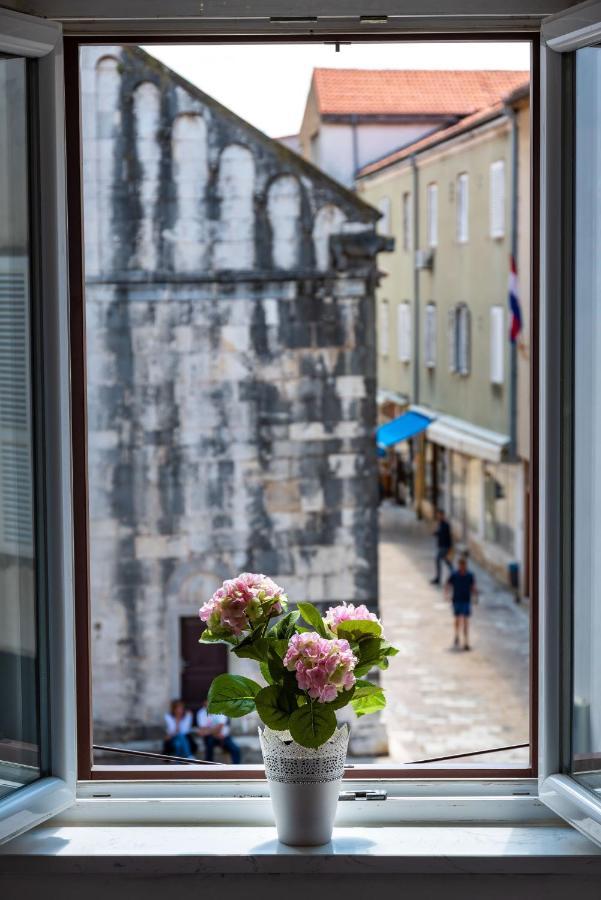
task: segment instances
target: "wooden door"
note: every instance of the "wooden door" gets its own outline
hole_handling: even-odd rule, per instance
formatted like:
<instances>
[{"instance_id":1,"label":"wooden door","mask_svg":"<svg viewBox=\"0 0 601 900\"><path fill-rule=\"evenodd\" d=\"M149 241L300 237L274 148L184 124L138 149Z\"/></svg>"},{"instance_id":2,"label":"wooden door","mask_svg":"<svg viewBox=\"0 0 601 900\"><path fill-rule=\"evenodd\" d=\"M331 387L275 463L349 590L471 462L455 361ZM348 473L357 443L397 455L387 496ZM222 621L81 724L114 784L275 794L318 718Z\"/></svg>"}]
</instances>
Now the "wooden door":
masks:
<instances>
[{"instance_id":1,"label":"wooden door","mask_svg":"<svg viewBox=\"0 0 601 900\"><path fill-rule=\"evenodd\" d=\"M222 644L198 643L204 626L199 620L197 616L180 618L181 691L180 695L186 706L194 711L199 708L202 700L206 695L214 677L227 671L227 647Z\"/></svg>"}]
</instances>

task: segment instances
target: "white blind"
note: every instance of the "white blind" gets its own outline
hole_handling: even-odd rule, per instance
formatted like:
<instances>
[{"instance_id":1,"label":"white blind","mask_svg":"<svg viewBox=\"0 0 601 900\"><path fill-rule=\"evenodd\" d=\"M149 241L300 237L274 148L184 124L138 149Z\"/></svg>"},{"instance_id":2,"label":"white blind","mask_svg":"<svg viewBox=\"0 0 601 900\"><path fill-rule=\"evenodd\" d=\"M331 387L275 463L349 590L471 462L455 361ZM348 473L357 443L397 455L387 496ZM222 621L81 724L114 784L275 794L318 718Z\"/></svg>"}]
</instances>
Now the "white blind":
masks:
<instances>
[{"instance_id":1,"label":"white blind","mask_svg":"<svg viewBox=\"0 0 601 900\"><path fill-rule=\"evenodd\" d=\"M436 305L433 303L428 303L425 308L424 331L424 361L427 368L435 368L436 364Z\"/></svg>"},{"instance_id":2,"label":"white blind","mask_svg":"<svg viewBox=\"0 0 601 900\"><path fill-rule=\"evenodd\" d=\"M378 208L381 214L381 218L378 220L377 229L379 233L387 235L390 233L390 198L386 197L382 197L378 202Z\"/></svg>"},{"instance_id":3,"label":"white blind","mask_svg":"<svg viewBox=\"0 0 601 900\"><path fill-rule=\"evenodd\" d=\"M388 300L382 300L379 308L380 318L379 327L380 349L380 353L385 356L388 356L389 352L389 307Z\"/></svg>"},{"instance_id":4,"label":"white blind","mask_svg":"<svg viewBox=\"0 0 601 900\"><path fill-rule=\"evenodd\" d=\"M410 192L404 192L402 199L402 245L404 250L410 250L412 242L411 237L412 218L411 211L411 196Z\"/></svg>"},{"instance_id":5,"label":"white blind","mask_svg":"<svg viewBox=\"0 0 601 900\"><path fill-rule=\"evenodd\" d=\"M504 160L497 160L490 165L490 236L494 238L500 238L504 236L505 232L505 164Z\"/></svg>"},{"instance_id":6,"label":"white blind","mask_svg":"<svg viewBox=\"0 0 601 900\"><path fill-rule=\"evenodd\" d=\"M28 264L26 259L21 257L0 258L0 552L26 554L33 553L33 507L30 430L29 348L28 277Z\"/></svg>"},{"instance_id":7,"label":"white blind","mask_svg":"<svg viewBox=\"0 0 601 900\"><path fill-rule=\"evenodd\" d=\"M461 243L466 243L469 238L469 183L467 173L462 173L457 178L456 205L456 232L457 240Z\"/></svg>"},{"instance_id":8,"label":"white blind","mask_svg":"<svg viewBox=\"0 0 601 900\"><path fill-rule=\"evenodd\" d=\"M427 242L429 247L436 247L438 235L437 229L438 221L438 187L436 183L432 183L427 186L426 218L427 230Z\"/></svg>"},{"instance_id":9,"label":"white blind","mask_svg":"<svg viewBox=\"0 0 601 900\"><path fill-rule=\"evenodd\" d=\"M504 381L504 360L505 338L504 308L500 306L493 306L490 310L490 380L492 384L502 385Z\"/></svg>"},{"instance_id":10,"label":"white blind","mask_svg":"<svg viewBox=\"0 0 601 900\"><path fill-rule=\"evenodd\" d=\"M469 375L471 366L471 315L467 306L462 304L458 307L457 314L457 370L460 375Z\"/></svg>"},{"instance_id":11,"label":"white blind","mask_svg":"<svg viewBox=\"0 0 601 900\"><path fill-rule=\"evenodd\" d=\"M397 339L398 359L402 362L409 362L411 358L412 326L411 328L411 305L407 302L401 302L397 308Z\"/></svg>"}]
</instances>

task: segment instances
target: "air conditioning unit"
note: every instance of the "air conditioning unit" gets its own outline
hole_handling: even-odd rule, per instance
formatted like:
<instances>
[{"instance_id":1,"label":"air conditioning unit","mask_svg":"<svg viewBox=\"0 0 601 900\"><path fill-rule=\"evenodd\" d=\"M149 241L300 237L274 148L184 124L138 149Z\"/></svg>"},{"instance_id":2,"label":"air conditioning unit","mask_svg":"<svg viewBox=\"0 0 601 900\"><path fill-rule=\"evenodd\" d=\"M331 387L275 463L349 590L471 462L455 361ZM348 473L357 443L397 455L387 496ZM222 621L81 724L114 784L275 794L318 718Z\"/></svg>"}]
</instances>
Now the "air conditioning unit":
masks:
<instances>
[{"instance_id":1,"label":"air conditioning unit","mask_svg":"<svg viewBox=\"0 0 601 900\"><path fill-rule=\"evenodd\" d=\"M434 248L430 248L426 250L416 250L415 255L415 267L419 270L432 270L434 265Z\"/></svg>"}]
</instances>

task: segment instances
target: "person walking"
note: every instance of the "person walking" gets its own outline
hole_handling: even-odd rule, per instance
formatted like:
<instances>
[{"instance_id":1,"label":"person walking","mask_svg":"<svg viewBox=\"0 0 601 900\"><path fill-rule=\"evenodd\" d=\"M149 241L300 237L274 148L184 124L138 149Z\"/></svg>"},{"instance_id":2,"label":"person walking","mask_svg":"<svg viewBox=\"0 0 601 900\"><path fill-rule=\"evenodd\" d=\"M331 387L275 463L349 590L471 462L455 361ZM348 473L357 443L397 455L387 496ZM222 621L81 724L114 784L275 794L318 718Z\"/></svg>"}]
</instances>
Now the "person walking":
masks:
<instances>
[{"instance_id":1,"label":"person walking","mask_svg":"<svg viewBox=\"0 0 601 900\"><path fill-rule=\"evenodd\" d=\"M196 733L204 739L205 749L205 759L212 762L216 744L229 754L233 765L240 765L241 757L240 748L231 735L228 717L221 714L212 714L208 712L207 705L208 701L205 697L197 714L197 726Z\"/></svg>"},{"instance_id":2,"label":"person walking","mask_svg":"<svg viewBox=\"0 0 601 900\"><path fill-rule=\"evenodd\" d=\"M435 559L436 571L435 577L431 580L431 584L439 585L441 582L441 564L444 562L452 574L453 569L451 559L451 553L453 545L451 530L449 522L448 522L442 509L438 509L436 514L437 522L437 526L433 534L436 539L437 543L436 555Z\"/></svg>"},{"instance_id":3,"label":"person walking","mask_svg":"<svg viewBox=\"0 0 601 900\"><path fill-rule=\"evenodd\" d=\"M458 562L458 568L449 576L445 589L452 602L454 619L454 648L459 650L460 642L460 634L463 634L463 651L471 650L469 642L469 619L471 615L471 609L472 599L477 600L477 588L474 574L469 571L466 558L462 555Z\"/></svg>"}]
</instances>

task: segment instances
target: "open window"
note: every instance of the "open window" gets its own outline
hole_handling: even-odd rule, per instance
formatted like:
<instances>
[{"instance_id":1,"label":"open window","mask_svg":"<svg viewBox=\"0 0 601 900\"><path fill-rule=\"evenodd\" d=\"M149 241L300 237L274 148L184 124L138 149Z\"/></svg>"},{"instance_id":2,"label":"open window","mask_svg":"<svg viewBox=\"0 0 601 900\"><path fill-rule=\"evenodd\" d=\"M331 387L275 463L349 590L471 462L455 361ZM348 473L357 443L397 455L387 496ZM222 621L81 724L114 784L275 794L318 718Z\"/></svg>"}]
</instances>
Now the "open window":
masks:
<instances>
[{"instance_id":1,"label":"open window","mask_svg":"<svg viewBox=\"0 0 601 900\"><path fill-rule=\"evenodd\" d=\"M62 130L62 64L60 27L44 20L0 10L0 682L3 686L0 707L0 842L65 809L73 801L75 784L72 661L70 509L66 501L69 483L69 430L68 355L65 341L67 322L65 233Z\"/></svg>"},{"instance_id":2,"label":"open window","mask_svg":"<svg viewBox=\"0 0 601 900\"><path fill-rule=\"evenodd\" d=\"M601 167L601 4L594 2L573 8L570 12L547 20L544 26L543 95L543 268L545 307L540 383L544 385L541 444L542 454L541 538L546 549L542 560L541 587L545 600L542 670L543 729L539 795L544 802L597 843L601 843L601 702L599 670L601 626L598 561L599 557L600 491L598 473L599 424L599 386L601 382L601 352L599 319L601 207L598 189Z\"/></svg>"}]
</instances>

